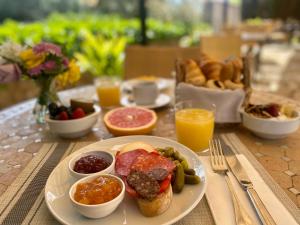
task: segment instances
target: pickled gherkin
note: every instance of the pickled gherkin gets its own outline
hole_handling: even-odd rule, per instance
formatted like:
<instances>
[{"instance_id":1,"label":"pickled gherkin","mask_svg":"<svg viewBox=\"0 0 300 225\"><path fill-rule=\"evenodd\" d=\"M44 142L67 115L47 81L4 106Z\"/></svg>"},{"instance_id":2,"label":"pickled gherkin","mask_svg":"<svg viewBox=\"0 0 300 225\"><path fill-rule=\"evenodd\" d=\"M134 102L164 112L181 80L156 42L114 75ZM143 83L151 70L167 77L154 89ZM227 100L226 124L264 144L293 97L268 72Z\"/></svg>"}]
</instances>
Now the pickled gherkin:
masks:
<instances>
[{"instance_id":1,"label":"pickled gherkin","mask_svg":"<svg viewBox=\"0 0 300 225\"><path fill-rule=\"evenodd\" d=\"M185 174L190 175L195 175L196 173L194 169L188 168L189 169L184 169Z\"/></svg>"},{"instance_id":2,"label":"pickled gherkin","mask_svg":"<svg viewBox=\"0 0 300 225\"><path fill-rule=\"evenodd\" d=\"M172 187L174 192L176 193L180 193L184 187L185 181L185 177L184 170L181 164L179 163L177 163L176 166L175 176L175 180L173 185Z\"/></svg>"},{"instance_id":3,"label":"pickled gherkin","mask_svg":"<svg viewBox=\"0 0 300 225\"><path fill-rule=\"evenodd\" d=\"M188 163L186 159L185 159L180 162L183 167L184 170L189 169L189 167Z\"/></svg>"},{"instance_id":4,"label":"pickled gherkin","mask_svg":"<svg viewBox=\"0 0 300 225\"><path fill-rule=\"evenodd\" d=\"M199 179L201 178L196 175L189 175L185 174L184 176L184 180L185 184L199 184L201 180Z\"/></svg>"}]
</instances>

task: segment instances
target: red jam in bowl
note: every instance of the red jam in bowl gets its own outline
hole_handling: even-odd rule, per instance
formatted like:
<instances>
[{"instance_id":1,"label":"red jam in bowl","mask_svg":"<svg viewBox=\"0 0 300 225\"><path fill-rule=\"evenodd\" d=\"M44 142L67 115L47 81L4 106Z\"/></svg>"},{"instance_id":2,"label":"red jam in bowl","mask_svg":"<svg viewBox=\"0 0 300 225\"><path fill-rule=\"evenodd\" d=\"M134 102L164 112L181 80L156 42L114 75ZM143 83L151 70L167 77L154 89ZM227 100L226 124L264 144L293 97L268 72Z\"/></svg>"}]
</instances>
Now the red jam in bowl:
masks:
<instances>
[{"instance_id":1,"label":"red jam in bowl","mask_svg":"<svg viewBox=\"0 0 300 225\"><path fill-rule=\"evenodd\" d=\"M100 156L96 155L88 155L86 156L85 156L76 161L73 169L75 172L80 173L86 174L95 173L103 170L107 168L112 163L107 161L107 160Z\"/></svg>"}]
</instances>

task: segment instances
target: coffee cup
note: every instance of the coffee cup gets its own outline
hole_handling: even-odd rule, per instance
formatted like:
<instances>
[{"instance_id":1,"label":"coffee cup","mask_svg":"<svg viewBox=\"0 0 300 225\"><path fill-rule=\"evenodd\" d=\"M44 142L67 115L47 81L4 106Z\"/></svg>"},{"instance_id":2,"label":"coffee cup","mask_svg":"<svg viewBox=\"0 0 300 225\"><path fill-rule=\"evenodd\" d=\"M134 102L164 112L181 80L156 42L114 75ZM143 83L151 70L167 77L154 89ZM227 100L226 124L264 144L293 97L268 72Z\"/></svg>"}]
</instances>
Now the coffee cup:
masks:
<instances>
[{"instance_id":1,"label":"coffee cup","mask_svg":"<svg viewBox=\"0 0 300 225\"><path fill-rule=\"evenodd\" d=\"M144 82L140 82L134 85L133 88L133 94L134 100L137 105L149 105L154 104L158 96L159 92L157 85L155 82L146 81Z\"/></svg>"}]
</instances>

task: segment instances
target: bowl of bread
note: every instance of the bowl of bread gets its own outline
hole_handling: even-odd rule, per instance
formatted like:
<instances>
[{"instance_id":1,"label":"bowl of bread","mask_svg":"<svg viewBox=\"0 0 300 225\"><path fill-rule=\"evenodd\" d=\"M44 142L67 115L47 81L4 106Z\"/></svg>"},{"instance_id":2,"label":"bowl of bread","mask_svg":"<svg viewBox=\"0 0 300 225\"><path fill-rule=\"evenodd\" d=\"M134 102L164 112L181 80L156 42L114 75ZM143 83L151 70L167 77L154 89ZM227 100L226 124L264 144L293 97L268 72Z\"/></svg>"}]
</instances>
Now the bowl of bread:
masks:
<instances>
[{"instance_id":1,"label":"bowl of bread","mask_svg":"<svg viewBox=\"0 0 300 225\"><path fill-rule=\"evenodd\" d=\"M242 106L248 103L251 94L250 81L250 75L247 58L231 56L223 60L218 60L213 58L203 53L198 59L176 60L176 87L175 91L176 98L176 102L188 100L194 100L209 105L213 104L216 106L215 119L216 123L237 123L241 121L239 110Z\"/></svg>"}]
</instances>

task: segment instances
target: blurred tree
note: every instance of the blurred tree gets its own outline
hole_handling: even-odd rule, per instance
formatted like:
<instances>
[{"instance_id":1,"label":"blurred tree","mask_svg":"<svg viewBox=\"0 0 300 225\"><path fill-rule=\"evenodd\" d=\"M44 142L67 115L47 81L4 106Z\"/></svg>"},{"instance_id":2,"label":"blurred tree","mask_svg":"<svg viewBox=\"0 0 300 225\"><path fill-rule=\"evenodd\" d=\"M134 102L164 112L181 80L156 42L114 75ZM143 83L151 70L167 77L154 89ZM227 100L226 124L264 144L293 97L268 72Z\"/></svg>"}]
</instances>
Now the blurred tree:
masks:
<instances>
[{"instance_id":1,"label":"blurred tree","mask_svg":"<svg viewBox=\"0 0 300 225\"><path fill-rule=\"evenodd\" d=\"M0 0L0 21L9 18L23 21L40 19L45 17L50 13L54 11L64 12L69 11L77 11L79 7L79 0L22 0Z\"/></svg>"},{"instance_id":2,"label":"blurred tree","mask_svg":"<svg viewBox=\"0 0 300 225\"><path fill-rule=\"evenodd\" d=\"M300 19L300 0L247 0L243 0L242 3L242 18L244 19L257 17L268 18L277 18L284 19L284 20L288 18Z\"/></svg>"},{"instance_id":3,"label":"blurred tree","mask_svg":"<svg viewBox=\"0 0 300 225\"><path fill-rule=\"evenodd\" d=\"M113 13L118 14L125 17L138 17L139 15L139 13L138 0L98 0L97 6L94 8L101 12L106 13Z\"/></svg>"},{"instance_id":4,"label":"blurred tree","mask_svg":"<svg viewBox=\"0 0 300 225\"><path fill-rule=\"evenodd\" d=\"M148 10L149 12L149 16L157 19L161 19L165 21L171 22L175 21L184 23L187 26L191 26L196 24L200 22L202 17L202 12L203 0L149 0L151 1L147 1Z\"/></svg>"}]
</instances>

